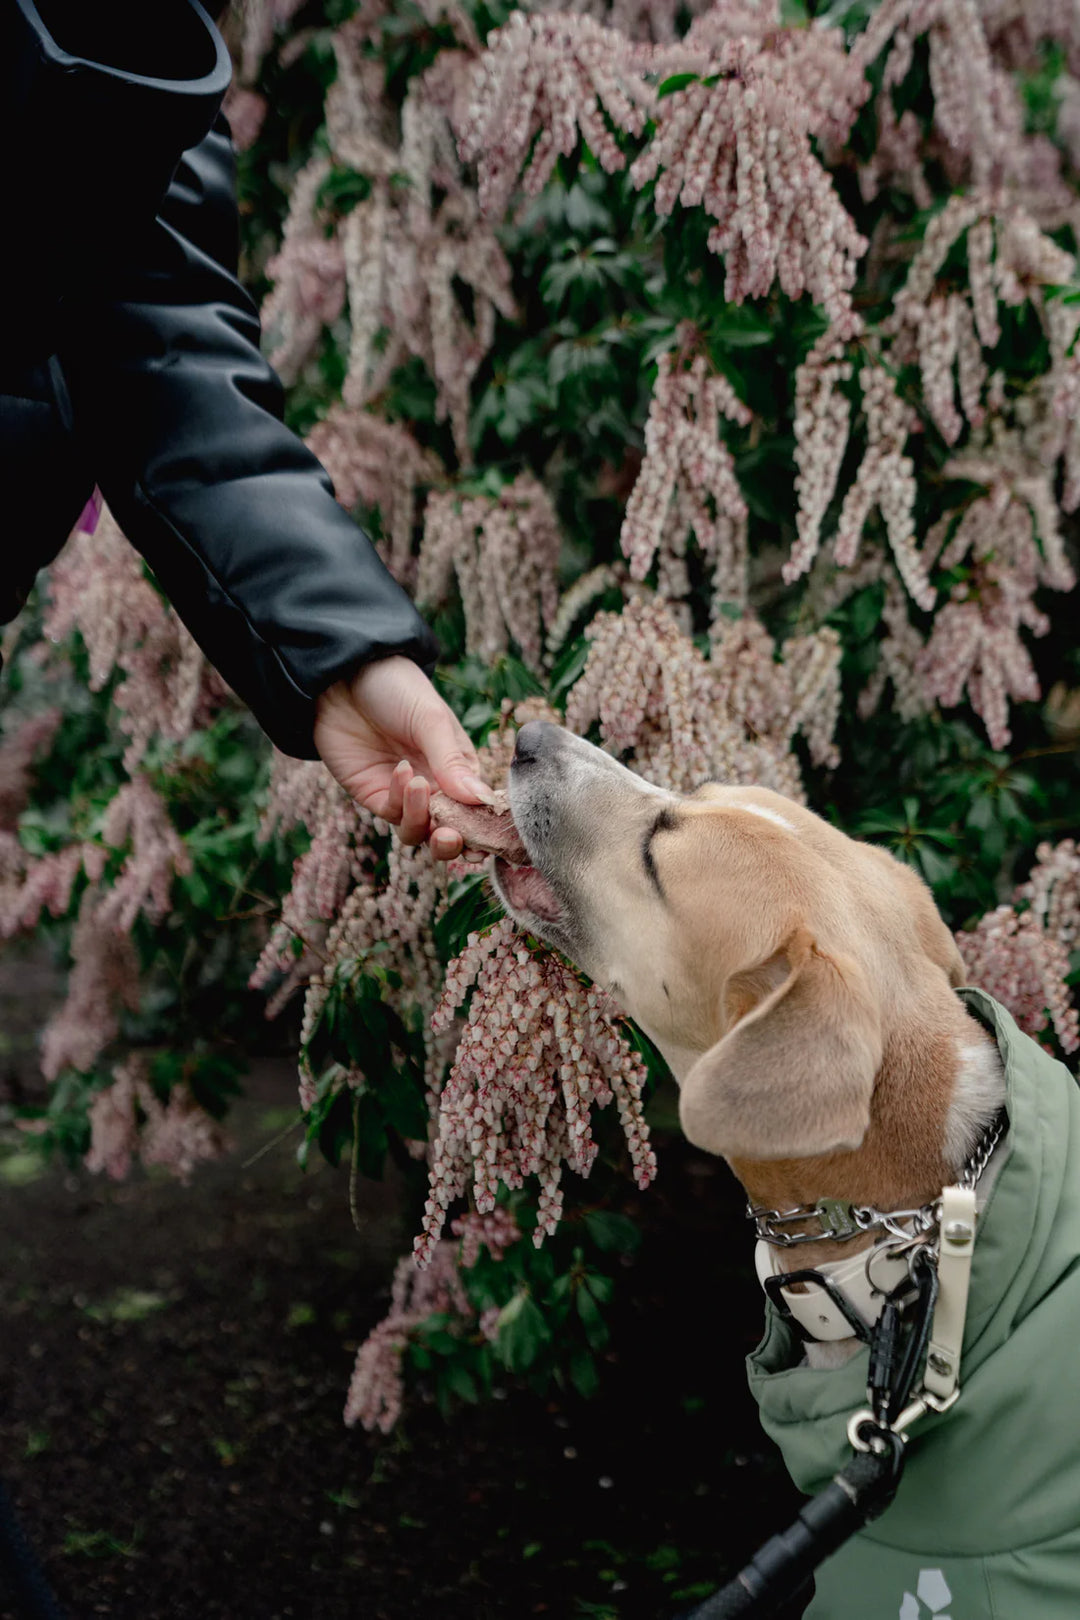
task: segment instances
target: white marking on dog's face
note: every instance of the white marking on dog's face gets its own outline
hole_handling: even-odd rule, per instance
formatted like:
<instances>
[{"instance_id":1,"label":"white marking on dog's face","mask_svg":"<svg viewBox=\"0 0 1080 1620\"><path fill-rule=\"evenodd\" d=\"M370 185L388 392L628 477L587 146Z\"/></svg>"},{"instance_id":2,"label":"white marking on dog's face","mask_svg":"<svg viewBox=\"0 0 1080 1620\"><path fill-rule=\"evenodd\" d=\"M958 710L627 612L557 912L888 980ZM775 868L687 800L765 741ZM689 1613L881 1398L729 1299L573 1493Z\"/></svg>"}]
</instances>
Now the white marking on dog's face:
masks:
<instances>
[{"instance_id":1,"label":"white marking on dog's face","mask_svg":"<svg viewBox=\"0 0 1080 1620\"><path fill-rule=\"evenodd\" d=\"M748 813L764 818L792 833L797 833L794 823L776 810L763 805L751 804L734 798L729 801L733 806L744 810Z\"/></svg>"}]
</instances>

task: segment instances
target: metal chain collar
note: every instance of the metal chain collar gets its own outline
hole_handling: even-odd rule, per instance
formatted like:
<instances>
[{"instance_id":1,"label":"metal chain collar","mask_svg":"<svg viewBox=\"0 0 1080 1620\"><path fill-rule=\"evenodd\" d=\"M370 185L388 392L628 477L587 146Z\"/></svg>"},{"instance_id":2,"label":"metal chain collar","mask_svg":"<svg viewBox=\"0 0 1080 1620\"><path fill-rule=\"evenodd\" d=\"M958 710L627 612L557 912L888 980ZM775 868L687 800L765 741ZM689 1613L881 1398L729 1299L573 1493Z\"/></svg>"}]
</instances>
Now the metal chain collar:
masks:
<instances>
[{"instance_id":1,"label":"metal chain collar","mask_svg":"<svg viewBox=\"0 0 1080 1620\"><path fill-rule=\"evenodd\" d=\"M774 1246L784 1248L824 1240L844 1242L871 1230L882 1230L901 1240L917 1239L937 1228L941 1205L937 1199L917 1209L881 1211L871 1206L859 1206L837 1199L823 1198L812 1204L804 1204L783 1211L747 1204L747 1217L754 1221L757 1237ZM957 1183L964 1188L975 1188L1008 1127L1008 1115L1003 1107L993 1119L966 1162ZM787 1225L817 1221L817 1230L794 1232L784 1230Z\"/></svg>"}]
</instances>

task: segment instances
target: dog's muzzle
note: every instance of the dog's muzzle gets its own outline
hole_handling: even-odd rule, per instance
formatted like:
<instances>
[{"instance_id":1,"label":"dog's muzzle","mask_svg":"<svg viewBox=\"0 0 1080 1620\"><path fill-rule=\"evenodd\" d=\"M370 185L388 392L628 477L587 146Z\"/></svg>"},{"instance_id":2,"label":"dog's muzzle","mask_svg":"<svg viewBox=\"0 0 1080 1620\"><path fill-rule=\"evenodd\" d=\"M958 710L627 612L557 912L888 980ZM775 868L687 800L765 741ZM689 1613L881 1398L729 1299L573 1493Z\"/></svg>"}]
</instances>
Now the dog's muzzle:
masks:
<instances>
[{"instance_id":1,"label":"dog's muzzle","mask_svg":"<svg viewBox=\"0 0 1080 1620\"><path fill-rule=\"evenodd\" d=\"M510 777L510 801L515 823L530 862L514 864L501 855L494 858L493 881L501 902L516 920L526 926L559 924L565 910L549 879L541 869L544 834L550 832L551 818L549 798L559 771L556 758L561 729L544 721L531 721L518 732ZM522 776L533 776L531 785L524 784ZM546 782L537 781L537 774L548 777Z\"/></svg>"}]
</instances>

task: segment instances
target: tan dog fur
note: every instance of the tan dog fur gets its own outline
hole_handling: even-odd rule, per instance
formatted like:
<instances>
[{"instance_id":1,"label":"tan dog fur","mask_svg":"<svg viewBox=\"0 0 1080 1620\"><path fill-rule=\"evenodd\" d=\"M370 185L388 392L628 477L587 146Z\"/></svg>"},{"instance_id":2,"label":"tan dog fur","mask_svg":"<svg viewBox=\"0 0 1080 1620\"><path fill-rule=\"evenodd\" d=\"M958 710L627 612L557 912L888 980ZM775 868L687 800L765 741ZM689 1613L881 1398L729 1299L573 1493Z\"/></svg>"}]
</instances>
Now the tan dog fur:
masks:
<instances>
[{"instance_id":1,"label":"tan dog fur","mask_svg":"<svg viewBox=\"0 0 1080 1620\"><path fill-rule=\"evenodd\" d=\"M753 1203L780 1210L830 1196L884 1209L916 1207L933 1198L956 1171L1002 1098L995 1051L952 990L964 980L960 956L922 881L887 852L851 839L803 806L763 788L709 785L686 797L656 789L563 729L535 721L521 733L510 786L511 804L528 856L559 902L532 910L531 876L496 862L496 885L510 914L567 953L635 1019L662 1052L680 1086L680 1116L686 1136L699 1147L728 1159ZM813 1264L841 1253L836 1244L801 1246L798 1264Z\"/></svg>"}]
</instances>

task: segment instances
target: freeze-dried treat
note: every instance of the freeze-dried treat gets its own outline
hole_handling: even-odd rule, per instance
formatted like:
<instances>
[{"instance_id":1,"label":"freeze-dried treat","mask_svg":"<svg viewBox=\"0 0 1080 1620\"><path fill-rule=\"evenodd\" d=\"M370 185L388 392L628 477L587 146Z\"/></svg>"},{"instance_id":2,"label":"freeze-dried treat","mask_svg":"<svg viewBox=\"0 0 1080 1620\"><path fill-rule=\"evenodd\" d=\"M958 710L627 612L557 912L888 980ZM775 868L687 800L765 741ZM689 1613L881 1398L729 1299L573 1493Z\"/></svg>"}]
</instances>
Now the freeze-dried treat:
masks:
<instances>
[{"instance_id":1,"label":"freeze-dried treat","mask_svg":"<svg viewBox=\"0 0 1080 1620\"><path fill-rule=\"evenodd\" d=\"M506 791L495 791L495 804L465 805L436 790L430 797L430 818L435 827L447 827L460 833L466 848L496 855L513 865L526 864L528 857L514 824Z\"/></svg>"}]
</instances>

